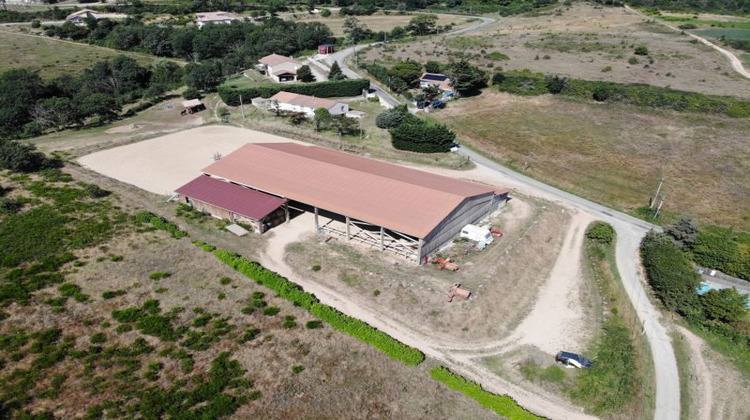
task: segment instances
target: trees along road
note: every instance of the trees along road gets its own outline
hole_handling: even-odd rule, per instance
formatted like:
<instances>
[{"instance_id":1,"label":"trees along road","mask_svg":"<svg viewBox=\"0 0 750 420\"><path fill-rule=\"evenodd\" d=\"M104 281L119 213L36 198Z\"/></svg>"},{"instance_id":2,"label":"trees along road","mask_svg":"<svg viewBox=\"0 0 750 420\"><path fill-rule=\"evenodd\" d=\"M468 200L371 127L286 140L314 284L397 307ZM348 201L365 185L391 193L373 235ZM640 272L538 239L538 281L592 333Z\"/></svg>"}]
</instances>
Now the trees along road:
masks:
<instances>
[{"instance_id":1,"label":"trees along road","mask_svg":"<svg viewBox=\"0 0 750 420\"><path fill-rule=\"evenodd\" d=\"M544 195L572 206L612 225L617 232L616 263L625 289L642 323L642 332L647 336L651 351L655 369L656 395L654 418L658 420L678 420L680 416L680 386L676 360L671 342L666 330L659 321L660 314L650 301L640 280L639 267L639 244L644 235L650 230L660 230L660 228L644 221L553 187L511 170L465 147L460 147L459 153L471 159L477 164L497 172L521 186L540 192ZM350 78L359 78L363 77L348 67L345 59L366 46L353 46L330 55L324 59L329 65L337 60L345 75ZM494 23L495 19L484 17L476 17L483 21L475 25L448 33L449 36L466 34ZM393 107L400 102L381 89L373 86L377 94Z\"/></svg>"}]
</instances>

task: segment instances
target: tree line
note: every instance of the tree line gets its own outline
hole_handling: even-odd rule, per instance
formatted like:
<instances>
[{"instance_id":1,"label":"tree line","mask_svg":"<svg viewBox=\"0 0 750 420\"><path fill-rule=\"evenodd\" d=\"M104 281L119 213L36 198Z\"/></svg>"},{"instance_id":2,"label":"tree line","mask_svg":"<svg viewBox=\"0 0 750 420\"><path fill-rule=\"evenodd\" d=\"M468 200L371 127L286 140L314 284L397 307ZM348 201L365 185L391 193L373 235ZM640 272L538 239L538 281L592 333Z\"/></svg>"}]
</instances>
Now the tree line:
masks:
<instances>
[{"instance_id":1,"label":"tree line","mask_svg":"<svg viewBox=\"0 0 750 420\"><path fill-rule=\"evenodd\" d=\"M148 67L141 66L134 59L124 56L119 56L110 60L98 62L78 75L68 74L46 81L35 72L27 69L13 69L0 74L0 137L30 137L38 135L49 129L60 129L71 126L80 126L87 122L102 123L115 119L119 116L123 105L144 97L155 97L182 84L183 71L177 64L167 61L160 62Z\"/></svg>"}]
</instances>

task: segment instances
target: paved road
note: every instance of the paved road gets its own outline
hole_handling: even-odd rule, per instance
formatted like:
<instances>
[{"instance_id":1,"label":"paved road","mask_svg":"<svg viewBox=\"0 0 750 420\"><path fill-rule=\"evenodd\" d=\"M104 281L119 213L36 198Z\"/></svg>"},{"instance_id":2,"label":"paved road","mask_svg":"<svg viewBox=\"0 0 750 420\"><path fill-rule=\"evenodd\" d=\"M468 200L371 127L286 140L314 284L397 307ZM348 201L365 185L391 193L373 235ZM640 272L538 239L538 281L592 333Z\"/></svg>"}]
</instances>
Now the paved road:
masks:
<instances>
[{"instance_id":1,"label":"paved road","mask_svg":"<svg viewBox=\"0 0 750 420\"><path fill-rule=\"evenodd\" d=\"M617 232L616 261L623 284L643 325L643 333L647 336L653 357L656 379L656 397L654 418L658 420L678 420L680 416L680 391L678 370L671 342L666 330L659 321L660 314L649 300L640 279L638 268L640 240L650 230L659 228L649 223L558 189L508 169L463 146L458 153L469 157L476 163L498 172L522 186L530 187L556 199L583 210L612 225ZM339 51L324 59L329 65L337 60L346 76L354 79L362 77L346 65L346 58L364 47L356 46ZM470 33L493 23L495 19L480 17L483 21L476 25L449 33L454 36ZM399 101L373 84L378 95L391 105L398 105Z\"/></svg>"}]
</instances>

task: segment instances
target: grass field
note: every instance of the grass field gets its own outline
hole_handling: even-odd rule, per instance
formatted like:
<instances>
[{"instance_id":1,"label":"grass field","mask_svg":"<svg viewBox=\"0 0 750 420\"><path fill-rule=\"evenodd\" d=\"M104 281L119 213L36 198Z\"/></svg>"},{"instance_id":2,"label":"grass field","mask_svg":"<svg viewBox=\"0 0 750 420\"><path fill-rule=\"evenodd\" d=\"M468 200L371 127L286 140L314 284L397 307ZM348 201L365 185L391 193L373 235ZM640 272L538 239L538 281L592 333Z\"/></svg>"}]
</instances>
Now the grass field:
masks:
<instances>
[{"instance_id":1,"label":"grass field","mask_svg":"<svg viewBox=\"0 0 750 420\"><path fill-rule=\"evenodd\" d=\"M750 121L703 115L683 114L661 111L647 112L621 105L583 103L555 97L522 98L487 91L479 97L450 104L447 109L437 114L457 132L460 140L510 166L518 168L528 165L527 174L596 201L628 211L647 204L661 177L667 179L662 193L668 195L664 210L698 216L700 220L734 227L739 230L750 231L750 145L747 141Z\"/></svg>"},{"instance_id":2,"label":"grass field","mask_svg":"<svg viewBox=\"0 0 750 420\"><path fill-rule=\"evenodd\" d=\"M366 345L323 324L309 324L316 318L234 271L190 242L198 238L253 256L255 249L263 246L263 238L256 235L239 238L220 230L216 220L209 217L184 219L175 215L176 205L164 203L161 198L77 168L70 168L76 179L56 174L55 181L35 175L15 176L2 171L0 181L7 197L51 200L59 206L45 211L67 215L66 225L93 234L102 231L79 215L80 208L101 211L121 221L117 229L109 229L97 246L72 248L74 260L60 266L61 279L40 275L38 266L31 270L18 269L26 276L36 276L35 289L25 305L3 306L0 312L0 398L11 417L24 417L16 408L39 414L49 411L62 418L104 417L111 418L182 416L190 413L207 418L223 417L281 419L306 417L327 418L356 418L363 412L381 418L492 418L493 414L471 400L430 379L428 366L409 368ZM20 244L61 247L56 253L66 251L64 241L27 241L22 235L8 236L6 226L31 216L40 203L28 200L22 213L0 215L2 249ZM193 237L179 239L120 215L145 208L170 218ZM95 181L114 194L96 199L81 195L76 180ZM19 275L18 270L2 267L0 281L4 299L16 290L6 285ZM48 226L36 223L34 229L51 230Z\"/></svg>"},{"instance_id":3,"label":"grass field","mask_svg":"<svg viewBox=\"0 0 750 420\"><path fill-rule=\"evenodd\" d=\"M398 60L411 59L422 63L431 60L447 63L453 60L466 59L489 73L502 69L507 70L528 70L580 79L626 83L641 83L709 94L750 98L750 84L732 71L723 57L715 51L699 42L691 43L688 36L622 8L604 8L578 2L569 7L555 7L554 16L517 16L505 17L479 31L457 37L441 36L408 43L396 42L370 49L362 58L389 65ZM634 55L636 46L647 46L650 57ZM495 59L501 56L494 53L504 54L508 59Z\"/></svg>"},{"instance_id":4,"label":"grass field","mask_svg":"<svg viewBox=\"0 0 750 420\"><path fill-rule=\"evenodd\" d=\"M750 40L750 23L748 29L738 29L718 28L704 29L694 32L701 36L715 38L721 38L743 40Z\"/></svg>"},{"instance_id":5,"label":"grass field","mask_svg":"<svg viewBox=\"0 0 750 420\"><path fill-rule=\"evenodd\" d=\"M406 27L408 23L417 13L401 15L394 13L388 15L380 14L376 14L369 16L355 16L359 21L369 29L375 32L382 31L389 31L398 26ZM284 15L285 19L295 20L299 22L321 22L327 25L332 31L335 36L344 36L343 26L345 19L344 17L339 17L335 14L328 18L316 17L311 18L308 14L304 13ZM455 29L470 25L469 18L463 16L439 14L437 25L445 25L453 23Z\"/></svg>"},{"instance_id":6,"label":"grass field","mask_svg":"<svg viewBox=\"0 0 750 420\"><path fill-rule=\"evenodd\" d=\"M2 30L0 34L0 72L16 68L29 68L40 71L40 75L44 78L49 78L65 74L75 74L99 61L108 59L120 55L130 56L144 66L162 60L159 58L146 55L119 51L85 44L62 41L46 37L42 37Z\"/></svg>"}]
</instances>

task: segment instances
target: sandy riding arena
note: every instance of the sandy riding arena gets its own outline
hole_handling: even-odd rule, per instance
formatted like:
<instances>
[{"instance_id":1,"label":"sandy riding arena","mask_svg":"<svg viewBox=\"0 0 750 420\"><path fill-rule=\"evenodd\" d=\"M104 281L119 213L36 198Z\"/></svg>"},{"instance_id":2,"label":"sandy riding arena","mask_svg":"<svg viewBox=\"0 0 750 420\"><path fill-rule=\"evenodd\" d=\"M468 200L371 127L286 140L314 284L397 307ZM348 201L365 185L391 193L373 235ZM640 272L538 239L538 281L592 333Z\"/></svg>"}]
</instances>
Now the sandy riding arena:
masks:
<instances>
[{"instance_id":1,"label":"sandy riding arena","mask_svg":"<svg viewBox=\"0 0 750 420\"><path fill-rule=\"evenodd\" d=\"M200 174L202 169L213 163L215 155L225 156L246 143L290 142L294 140L256 131L226 126L204 126L145 141L105 150L81 157L78 161L81 165L107 176L157 194L170 194L176 189Z\"/></svg>"}]
</instances>

